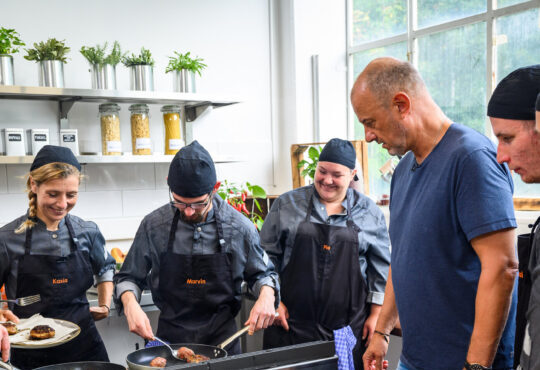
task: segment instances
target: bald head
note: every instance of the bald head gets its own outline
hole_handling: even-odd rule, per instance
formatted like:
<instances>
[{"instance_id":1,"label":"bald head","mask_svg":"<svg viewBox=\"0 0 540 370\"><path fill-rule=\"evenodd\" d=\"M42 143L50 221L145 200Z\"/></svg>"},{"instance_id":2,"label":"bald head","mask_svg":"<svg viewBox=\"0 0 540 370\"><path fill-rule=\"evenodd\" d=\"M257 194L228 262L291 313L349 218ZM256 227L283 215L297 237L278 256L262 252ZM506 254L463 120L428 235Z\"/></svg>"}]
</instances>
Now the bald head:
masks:
<instances>
[{"instance_id":1,"label":"bald head","mask_svg":"<svg viewBox=\"0 0 540 370\"><path fill-rule=\"evenodd\" d=\"M351 91L351 100L354 100L355 94L361 91L367 91L371 92L381 105L387 108L390 104L394 95L398 92L403 92L412 97L418 96L427 92L426 86L420 75L413 65L407 62L400 61L393 58L385 57L375 59L369 63L358 77Z\"/></svg>"}]
</instances>

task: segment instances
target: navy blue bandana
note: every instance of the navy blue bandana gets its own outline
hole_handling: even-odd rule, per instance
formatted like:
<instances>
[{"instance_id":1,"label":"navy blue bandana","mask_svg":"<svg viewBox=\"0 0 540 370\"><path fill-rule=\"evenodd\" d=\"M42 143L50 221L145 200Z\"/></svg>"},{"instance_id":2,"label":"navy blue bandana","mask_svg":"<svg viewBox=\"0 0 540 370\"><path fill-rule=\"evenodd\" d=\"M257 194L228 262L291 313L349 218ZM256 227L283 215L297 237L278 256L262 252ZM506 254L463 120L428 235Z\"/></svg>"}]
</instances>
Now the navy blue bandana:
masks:
<instances>
[{"instance_id":1,"label":"navy blue bandana","mask_svg":"<svg viewBox=\"0 0 540 370\"><path fill-rule=\"evenodd\" d=\"M32 171L47 164L57 162L66 163L71 165L75 167L80 171L82 167L73 153L69 148L65 147L58 146L52 145L46 145L42 147L35 157L30 169Z\"/></svg>"},{"instance_id":2,"label":"navy blue bandana","mask_svg":"<svg viewBox=\"0 0 540 370\"><path fill-rule=\"evenodd\" d=\"M328 162L337 163L346 166L352 170L355 168L356 160L356 153L354 148L352 144L348 141L337 138L333 138L327 143L321 152L319 158L319 162Z\"/></svg>"},{"instance_id":3,"label":"navy blue bandana","mask_svg":"<svg viewBox=\"0 0 540 370\"><path fill-rule=\"evenodd\" d=\"M184 147L176 154L171 163L169 170L167 182L172 192L180 196L190 198L198 197L211 192L217 181L214 163L208 151L195 140L189 145Z\"/></svg>"}]
</instances>

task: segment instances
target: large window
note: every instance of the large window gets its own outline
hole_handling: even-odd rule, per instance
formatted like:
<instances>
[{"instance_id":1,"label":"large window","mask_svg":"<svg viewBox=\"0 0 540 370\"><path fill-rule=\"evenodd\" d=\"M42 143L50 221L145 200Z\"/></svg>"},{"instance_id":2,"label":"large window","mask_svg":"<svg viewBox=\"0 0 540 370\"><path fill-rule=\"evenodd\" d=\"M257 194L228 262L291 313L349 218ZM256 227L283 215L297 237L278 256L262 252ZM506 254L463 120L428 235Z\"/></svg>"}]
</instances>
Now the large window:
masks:
<instances>
[{"instance_id":1,"label":"large window","mask_svg":"<svg viewBox=\"0 0 540 370\"><path fill-rule=\"evenodd\" d=\"M389 56L412 62L421 73L433 98L449 118L456 122L464 124L496 140L493 136L486 114L487 101L496 84L509 73L518 67L540 63L540 8L538 0L526 1L510 0L349 0L350 45L348 49L349 63L352 67L351 83L370 61L376 57ZM379 169L389 158L388 153L378 144L370 143L368 147L370 188L370 194L378 198L389 193L389 183L382 179ZM515 175L515 197L540 198L540 185L526 185ZM350 125L354 139L364 139L363 127L351 112L353 119Z\"/></svg>"}]
</instances>

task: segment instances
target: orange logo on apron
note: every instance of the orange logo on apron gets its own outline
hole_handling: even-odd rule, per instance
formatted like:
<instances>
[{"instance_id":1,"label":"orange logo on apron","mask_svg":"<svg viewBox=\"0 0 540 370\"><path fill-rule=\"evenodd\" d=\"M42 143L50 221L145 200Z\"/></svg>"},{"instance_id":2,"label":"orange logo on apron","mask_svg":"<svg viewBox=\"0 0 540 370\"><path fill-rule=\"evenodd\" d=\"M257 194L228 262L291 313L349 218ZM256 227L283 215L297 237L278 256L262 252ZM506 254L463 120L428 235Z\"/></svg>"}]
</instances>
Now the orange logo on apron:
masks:
<instances>
[{"instance_id":1,"label":"orange logo on apron","mask_svg":"<svg viewBox=\"0 0 540 370\"><path fill-rule=\"evenodd\" d=\"M53 278L52 280L52 284L66 284L68 283L68 279L67 278L57 279Z\"/></svg>"},{"instance_id":2,"label":"orange logo on apron","mask_svg":"<svg viewBox=\"0 0 540 370\"><path fill-rule=\"evenodd\" d=\"M189 277L186 281L187 284L196 285L202 285L206 284L206 280L204 279L191 279Z\"/></svg>"},{"instance_id":3,"label":"orange logo on apron","mask_svg":"<svg viewBox=\"0 0 540 370\"><path fill-rule=\"evenodd\" d=\"M325 244L324 246L323 244L323 249L327 251L330 251L331 250L331 246Z\"/></svg>"}]
</instances>

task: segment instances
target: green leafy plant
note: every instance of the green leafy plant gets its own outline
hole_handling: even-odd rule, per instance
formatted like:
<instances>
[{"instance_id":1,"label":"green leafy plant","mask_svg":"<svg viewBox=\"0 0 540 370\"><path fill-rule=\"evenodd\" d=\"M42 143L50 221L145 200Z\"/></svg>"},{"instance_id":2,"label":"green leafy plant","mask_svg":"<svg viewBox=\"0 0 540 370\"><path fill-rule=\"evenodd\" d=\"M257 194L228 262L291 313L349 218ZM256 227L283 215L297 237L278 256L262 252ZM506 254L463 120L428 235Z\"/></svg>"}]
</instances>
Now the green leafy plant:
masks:
<instances>
[{"instance_id":1,"label":"green leafy plant","mask_svg":"<svg viewBox=\"0 0 540 370\"><path fill-rule=\"evenodd\" d=\"M217 194L224 200L238 211L250 219L258 230L261 229L264 221L261 215L262 211L258 199L266 199L267 195L265 190L261 186L250 184L248 181L239 185L225 180L220 184ZM252 198L253 202L250 210L247 209L246 205L246 201L248 198Z\"/></svg>"},{"instance_id":2,"label":"green leafy plant","mask_svg":"<svg viewBox=\"0 0 540 370\"><path fill-rule=\"evenodd\" d=\"M113 45L113 47L110 54L106 57L105 58L104 62L105 64L109 64L115 66L119 63L120 63L122 59L127 53L122 53L121 51L120 44L116 40Z\"/></svg>"},{"instance_id":3,"label":"green leafy plant","mask_svg":"<svg viewBox=\"0 0 540 370\"><path fill-rule=\"evenodd\" d=\"M122 63L127 67L138 65L147 65L154 66L155 61L152 57L151 52L143 47L142 47L139 55L134 55L136 54L132 53L131 56L123 56L122 59Z\"/></svg>"},{"instance_id":4,"label":"green leafy plant","mask_svg":"<svg viewBox=\"0 0 540 370\"><path fill-rule=\"evenodd\" d=\"M108 44L106 41L102 47L99 44L94 47L87 47L85 46L81 47L80 52L88 61L91 64L101 66L107 64L115 66L119 63L124 55L121 51L119 43L115 41L112 49L110 54L106 56L106 52Z\"/></svg>"},{"instance_id":5,"label":"green leafy plant","mask_svg":"<svg viewBox=\"0 0 540 370\"><path fill-rule=\"evenodd\" d=\"M169 57L169 63L165 71L167 73L173 71L187 70L200 75L202 70L208 66L203 63L203 59L196 57L194 58L190 57L190 52L183 54L175 51L176 57Z\"/></svg>"},{"instance_id":6,"label":"green leafy plant","mask_svg":"<svg viewBox=\"0 0 540 370\"><path fill-rule=\"evenodd\" d=\"M61 61L64 63L68 62L66 56L70 49L69 47L65 46L65 40L60 41L53 38L49 38L46 42L35 43L33 44L34 48L32 49L25 49L29 55L24 56L25 59L32 61L57 60Z\"/></svg>"},{"instance_id":7,"label":"green leafy plant","mask_svg":"<svg viewBox=\"0 0 540 370\"><path fill-rule=\"evenodd\" d=\"M3 27L0 30L0 55L6 55L13 54L18 52L20 46L25 46L25 43L20 40L18 32L13 29L7 29Z\"/></svg>"},{"instance_id":8,"label":"green leafy plant","mask_svg":"<svg viewBox=\"0 0 540 370\"><path fill-rule=\"evenodd\" d=\"M316 169L319 159L320 152L323 150L321 146L316 147L312 146L308 150L308 154L309 160L303 160L298 163L298 169L302 169L301 174L304 177L308 176L312 179L314 179Z\"/></svg>"}]
</instances>

